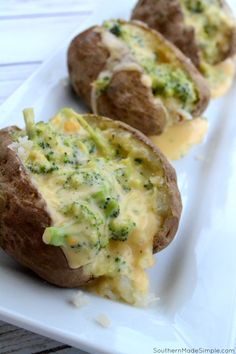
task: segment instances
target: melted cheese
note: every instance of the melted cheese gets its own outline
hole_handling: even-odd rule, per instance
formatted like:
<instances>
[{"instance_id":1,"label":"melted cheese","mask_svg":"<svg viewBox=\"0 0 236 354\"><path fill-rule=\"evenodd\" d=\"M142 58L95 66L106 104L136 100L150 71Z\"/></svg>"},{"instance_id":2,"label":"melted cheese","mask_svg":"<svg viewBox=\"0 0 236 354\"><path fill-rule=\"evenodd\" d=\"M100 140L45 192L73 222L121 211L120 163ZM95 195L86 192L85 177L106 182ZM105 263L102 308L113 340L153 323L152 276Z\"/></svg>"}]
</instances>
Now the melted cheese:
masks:
<instances>
[{"instance_id":1,"label":"melted cheese","mask_svg":"<svg viewBox=\"0 0 236 354\"><path fill-rule=\"evenodd\" d=\"M119 214L113 219L105 218L103 211L91 197L96 192L101 190L101 184L83 184L75 188L65 188L68 173L75 172L73 165L65 163L61 165L58 161L60 168L51 173L31 173L32 181L47 202L48 211L52 218L54 227L61 228L73 222L73 226L69 229L70 234L66 234L67 240L65 245L61 247L67 259L69 267L76 270L83 265L83 271L97 279L88 289L101 295L116 299L121 299L133 304L140 305L145 301L147 295L149 281L145 270L154 264L153 251L153 239L163 222L162 216L158 216L157 207L160 211L162 207L157 202L160 191L156 185L162 186L163 181L161 176L157 176L143 166L141 160L146 157L147 151L132 145L130 133L125 132L122 136L114 135L114 145L116 141L128 151L128 156L113 161L108 158L102 168L98 163L99 154L91 158L86 164L87 171L96 171L100 173L105 181L110 184L119 196ZM63 212L63 208L79 201L90 201L93 211L103 215L105 221L104 232L108 232L106 228L110 220L131 220L134 226L127 239L122 240L110 238L108 244L98 250L86 245L76 249L78 242L78 232L81 244L86 244L87 239L92 237L93 229L86 231L86 225L81 222L74 223L73 215ZM66 134L59 138L54 147L54 153L60 161L66 147L66 152L69 156L73 147L67 141L65 146L63 143L67 137L75 133L85 137L87 133L73 116L65 120L59 114L51 122L59 131ZM29 154L33 154L33 163L44 163L49 147L42 142L42 133L39 137L39 146L29 144L30 152L26 154L23 163L27 166L32 159ZM114 176L114 168L126 168L131 171L128 181L129 189L125 190ZM46 244L57 245L51 243L51 234L44 233L43 240ZM114 131L105 130L105 136L110 139ZM149 178L153 189L146 188L145 184ZM133 161L138 150L139 158L137 162ZM28 150L26 142L24 141L24 149ZM19 142L14 148L22 147ZM83 165L81 165L76 171L83 169ZM80 142L75 139L76 144L80 146ZM49 133L46 126L45 134Z\"/></svg>"},{"instance_id":2,"label":"melted cheese","mask_svg":"<svg viewBox=\"0 0 236 354\"><path fill-rule=\"evenodd\" d=\"M182 157L187 154L191 147L197 144L201 143L206 134L208 127L208 123L205 119L197 118L190 121L187 121L183 123L170 126L162 135L149 137L155 145L157 145L164 154L171 160L176 160Z\"/></svg>"},{"instance_id":3,"label":"melted cheese","mask_svg":"<svg viewBox=\"0 0 236 354\"><path fill-rule=\"evenodd\" d=\"M235 71L236 67L234 59L228 59L223 62L215 66L211 66L208 71L208 76L207 78L210 86L212 99L213 98L217 98L222 96L231 88L235 75Z\"/></svg>"},{"instance_id":4,"label":"melted cheese","mask_svg":"<svg viewBox=\"0 0 236 354\"><path fill-rule=\"evenodd\" d=\"M153 210L154 206L147 202L146 196L140 191L130 196L130 203L125 206L130 209L130 216L138 225L125 244L121 241L118 245L114 241L111 242L105 256L103 255L94 262L90 264L86 267L86 271L94 273L95 268L99 273L100 277L95 282L88 286L89 289L103 296L115 299L121 299L128 302L131 302L137 305L141 305L148 291L149 281L145 269L154 265L154 259L152 251L153 238L159 226L160 220L158 220ZM112 276L114 265L105 259L108 254L110 259L115 258L119 255L125 260L129 266L125 271L115 277ZM137 215L133 210L140 210Z\"/></svg>"}]
</instances>

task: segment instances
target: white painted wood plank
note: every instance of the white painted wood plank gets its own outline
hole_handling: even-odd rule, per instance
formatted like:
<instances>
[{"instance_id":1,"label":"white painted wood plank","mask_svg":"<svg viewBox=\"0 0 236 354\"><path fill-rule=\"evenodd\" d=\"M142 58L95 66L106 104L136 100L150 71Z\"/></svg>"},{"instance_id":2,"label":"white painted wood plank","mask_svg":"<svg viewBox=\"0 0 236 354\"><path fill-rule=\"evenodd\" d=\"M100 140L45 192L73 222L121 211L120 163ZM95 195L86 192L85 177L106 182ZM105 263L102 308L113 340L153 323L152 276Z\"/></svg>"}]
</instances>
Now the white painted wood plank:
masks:
<instances>
[{"instance_id":1,"label":"white painted wood plank","mask_svg":"<svg viewBox=\"0 0 236 354\"><path fill-rule=\"evenodd\" d=\"M0 64L43 60L50 55L52 55L55 48L59 46L61 42L67 39L72 31L76 29L85 18L87 18L88 14L78 14L75 16L67 16L51 18L31 18L12 20L0 20L0 49L1 47L0 56Z\"/></svg>"},{"instance_id":2,"label":"white painted wood plank","mask_svg":"<svg viewBox=\"0 0 236 354\"><path fill-rule=\"evenodd\" d=\"M17 65L12 64L14 65L9 64L3 65L0 64L0 82L9 81L19 81L23 82L30 75L40 66L42 62L38 61L39 62L20 63Z\"/></svg>"},{"instance_id":3,"label":"white painted wood plank","mask_svg":"<svg viewBox=\"0 0 236 354\"><path fill-rule=\"evenodd\" d=\"M53 15L63 13L72 13L84 11L90 11L93 6L93 0L27 0L29 1L21 0L0 0L0 18L5 17L27 16L28 15L36 14L37 16L45 14L51 14Z\"/></svg>"},{"instance_id":4,"label":"white painted wood plank","mask_svg":"<svg viewBox=\"0 0 236 354\"><path fill-rule=\"evenodd\" d=\"M22 83L40 66L41 62L36 62L38 63L23 64L17 65L6 65L0 66L0 106Z\"/></svg>"}]
</instances>

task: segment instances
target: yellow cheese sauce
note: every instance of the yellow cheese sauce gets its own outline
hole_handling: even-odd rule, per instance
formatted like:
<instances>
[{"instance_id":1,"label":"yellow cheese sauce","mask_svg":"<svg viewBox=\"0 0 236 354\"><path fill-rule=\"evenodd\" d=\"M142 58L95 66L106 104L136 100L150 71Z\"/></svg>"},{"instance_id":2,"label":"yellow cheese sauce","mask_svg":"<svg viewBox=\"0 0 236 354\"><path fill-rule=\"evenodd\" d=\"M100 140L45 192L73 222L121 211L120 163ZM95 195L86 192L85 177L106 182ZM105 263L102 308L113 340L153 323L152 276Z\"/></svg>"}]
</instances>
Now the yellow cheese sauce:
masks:
<instances>
[{"instance_id":1,"label":"yellow cheese sauce","mask_svg":"<svg viewBox=\"0 0 236 354\"><path fill-rule=\"evenodd\" d=\"M88 289L92 290L100 295L115 299L121 299L127 302L131 302L141 306L148 292L149 282L145 269L154 265L154 258L152 252L153 237L159 227L157 219L153 209L154 205L150 208L145 197L142 192L135 192L130 199L131 203L128 204L131 211L130 217L134 220L138 226L131 235L125 244L121 242L117 245L114 241L110 243L109 247L105 255L101 255L102 259L98 257L96 261L90 264L86 267L86 271L94 273L95 268L99 273L100 277L95 282L88 286ZM125 259L129 265L127 269L114 277L114 262L110 262L106 260L108 254L110 259L117 259L121 254L121 259ZM139 209L141 218L131 209L135 210ZM122 268L122 263L117 265Z\"/></svg>"},{"instance_id":2,"label":"yellow cheese sauce","mask_svg":"<svg viewBox=\"0 0 236 354\"><path fill-rule=\"evenodd\" d=\"M212 98L217 98L222 96L227 93L227 92L231 87L232 86L235 75L236 67L235 59L230 58L219 64L214 66L203 65L203 72L206 77L210 87L211 93Z\"/></svg>"},{"instance_id":3,"label":"yellow cheese sauce","mask_svg":"<svg viewBox=\"0 0 236 354\"><path fill-rule=\"evenodd\" d=\"M20 139L15 146L17 152L24 147L24 154L20 155L26 168L31 175L32 180L46 202L48 211L52 218L53 225L45 229L43 237L45 243L62 249L67 259L69 267L75 270L83 265L83 271L95 278L100 277L90 285L89 289L109 298L121 300L137 305L144 303L147 296L149 283L146 270L154 264L153 251L153 238L161 227L163 220L161 209L166 210L166 206L163 202L166 198L161 171L156 175L153 162L148 162L147 150L138 144L129 132L119 132L107 129L103 132L96 130L85 121L76 119L79 117L72 111L64 110L48 123L38 123L32 130L32 141L25 139L23 146ZM30 142L28 150L26 146Z\"/></svg>"},{"instance_id":4,"label":"yellow cheese sauce","mask_svg":"<svg viewBox=\"0 0 236 354\"><path fill-rule=\"evenodd\" d=\"M156 136L151 136L149 137L154 144L158 146L163 153L171 160L177 160L187 154L191 147L202 142L207 132L208 127L208 123L205 119L197 118L192 120L186 121L180 124L176 124L169 127L166 130L163 134Z\"/></svg>"}]
</instances>

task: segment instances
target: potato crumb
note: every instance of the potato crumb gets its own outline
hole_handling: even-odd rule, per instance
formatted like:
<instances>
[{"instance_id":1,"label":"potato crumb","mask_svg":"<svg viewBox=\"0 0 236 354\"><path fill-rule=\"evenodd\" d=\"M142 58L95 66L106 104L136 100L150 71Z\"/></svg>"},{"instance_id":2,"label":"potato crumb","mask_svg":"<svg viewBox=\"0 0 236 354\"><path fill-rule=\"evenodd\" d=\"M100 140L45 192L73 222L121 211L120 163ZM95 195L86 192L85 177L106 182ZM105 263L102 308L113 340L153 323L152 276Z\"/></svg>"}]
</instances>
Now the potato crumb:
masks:
<instances>
[{"instance_id":1,"label":"potato crumb","mask_svg":"<svg viewBox=\"0 0 236 354\"><path fill-rule=\"evenodd\" d=\"M148 294L144 297L137 298L136 301L135 305L138 307L147 307L160 300L159 296L158 298L154 293L150 293Z\"/></svg>"},{"instance_id":2,"label":"potato crumb","mask_svg":"<svg viewBox=\"0 0 236 354\"><path fill-rule=\"evenodd\" d=\"M87 305L89 302L88 297L81 291L77 291L74 295L72 299L71 298L71 302L76 308L80 308Z\"/></svg>"},{"instance_id":3,"label":"potato crumb","mask_svg":"<svg viewBox=\"0 0 236 354\"><path fill-rule=\"evenodd\" d=\"M107 328L111 326L111 322L109 318L104 314L100 314L95 320L98 324L105 328Z\"/></svg>"},{"instance_id":4,"label":"potato crumb","mask_svg":"<svg viewBox=\"0 0 236 354\"><path fill-rule=\"evenodd\" d=\"M25 161L28 157L31 150L33 146L33 142L29 140L27 136L23 136L25 137L19 137L17 142L14 142L9 145L8 144L8 148L16 152L19 157L22 161Z\"/></svg>"}]
</instances>

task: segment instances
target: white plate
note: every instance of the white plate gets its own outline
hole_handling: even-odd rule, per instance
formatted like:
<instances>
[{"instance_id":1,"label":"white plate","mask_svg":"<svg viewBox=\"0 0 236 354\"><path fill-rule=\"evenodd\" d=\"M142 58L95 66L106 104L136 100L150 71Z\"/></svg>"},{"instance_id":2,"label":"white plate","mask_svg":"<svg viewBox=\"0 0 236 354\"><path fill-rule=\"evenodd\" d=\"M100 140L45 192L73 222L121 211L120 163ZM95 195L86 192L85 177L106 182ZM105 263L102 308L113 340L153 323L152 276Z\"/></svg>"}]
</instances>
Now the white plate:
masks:
<instances>
[{"instance_id":1,"label":"white plate","mask_svg":"<svg viewBox=\"0 0 236 354\"><path fill-rule=\"evenodd\" d=\"M209 119L210 127L206 141L200 146L194 148L188 156L175 163L184 206L183 216L177 238L168 248L157 255L157 264L150 272L152 289L161 298L158 303L147 309L141 309L89 295L90 304L78 310L69 304L75 290L64 290L48 285L25 271L1 252L0 257L0 313L1 319L94 353L110 353L145 354L157 352L157 348L227 348L234 347L235 341L236 259L235 255L236 243L235 211L236 207L236 143L235 139L236 125L236 84L225 98L212 102L206 114ZM81 103L72 95L65 80L67 76L65 52L68 42L30 78L0 109L0 126L22 123L21 109L31 106L35 108L38 119L47 119L63 106L70 106L80 111L83 110ZM96 11L96 15L80 28L78 32L95 23L101 23L104 18L127 17L135 1L122 0L116 1L103 0L103 13ZM111 327L106 329L100 327L94 320L100 313L104 313L111 319Z\"/></svg>"}]
</instances>

